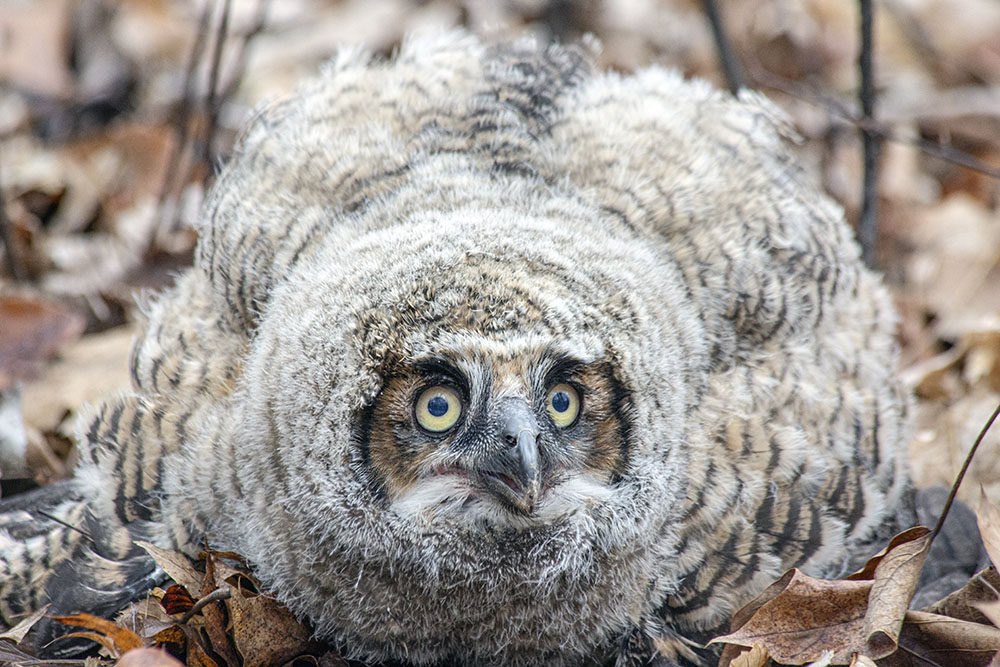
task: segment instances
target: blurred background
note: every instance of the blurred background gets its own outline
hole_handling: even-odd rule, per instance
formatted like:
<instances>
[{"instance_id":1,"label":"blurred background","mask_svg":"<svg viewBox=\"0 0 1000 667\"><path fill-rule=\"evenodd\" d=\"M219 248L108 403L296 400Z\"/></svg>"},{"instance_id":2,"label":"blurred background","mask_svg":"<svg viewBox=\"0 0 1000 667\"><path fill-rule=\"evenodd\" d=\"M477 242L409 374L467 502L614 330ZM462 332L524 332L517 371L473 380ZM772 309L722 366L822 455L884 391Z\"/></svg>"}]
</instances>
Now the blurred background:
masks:
<instances>
[{"instance_id":1,"label":"blurred background","mask_svg":"<svg viewBox=\"0 0 1000 667\"><path fill-rule=\"evenodd\" d=\"M71 436L78 410L109 392L128 388L127 361L144 293L164 287L192 259L200 201L256 104L283 97L343 45L358 44L388 56L409 31L463 26L483 35L532 34L543 40L573 41L591 33L602 43L600 66L627 73L656 63L727 86L705 4L694 0L0 0L0 471L4 496L66 475L73 461ZM803 138L799 153L816 178L856 226L862 203L863 163L859 124L883 138L878 177L878 231L873 258L892 288L899 308L904 373L919 398L911 449L916 482L950 484L975 436L1000 400L1000 3L995 0L885 0L874 3L875 119L863 120L858 100L859 2L844 0L718 0L718 12L744 85L764 92L786 110ZM987 438L961 494L974 500L981 482L994 502L1000 501L1000 430L999 426Z\"/></svg>"}]
</instances>

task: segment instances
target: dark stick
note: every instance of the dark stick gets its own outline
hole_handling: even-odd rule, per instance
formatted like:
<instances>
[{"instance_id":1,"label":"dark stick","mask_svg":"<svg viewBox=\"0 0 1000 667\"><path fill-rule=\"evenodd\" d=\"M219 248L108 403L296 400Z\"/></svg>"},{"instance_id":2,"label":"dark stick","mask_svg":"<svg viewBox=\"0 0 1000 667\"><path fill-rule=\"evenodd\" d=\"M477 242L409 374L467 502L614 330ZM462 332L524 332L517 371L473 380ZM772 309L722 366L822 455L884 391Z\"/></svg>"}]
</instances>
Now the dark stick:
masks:
<instances>
[{"instance_id":1,"label":"dark stick","mask_svg":"<svg viewBox=\"0 0 1000 667\"><path fill-rule=\"evenodd\" d=\"M862 258L866 266L873 267L875 263L875 248L877 240L878 196L878 160L882 141L878 135L868 130L862 125L861 129L863 144L864 160L863 193L862 208L858 226L858 236L862 251ZM861 46L859 56L859 64L861 80L860 97L862 120L870 120L874 118L875 93L872 61L873 57L873 0L860 0L861 16Z\"/></svg>"},{"instance_id":2,"label":"dark stick","mask_svg":"<svg viewBox=\"0 0 1000 667\"><path fill-rule=\"evenodd\" d=\"M96 545L96 543L92 536L86 531L63 520L43 510L36 510L40 515L65 527L77 532L91 543Z\"/></svg>"},{"instance_id":3,"label":"dark stick","mask_svg":"<svg viewBox=\"0 0 1000 667\"><path fill-rule=\"evenodd\" d=\"M734 96L743 87L742 78L739 66L732 51L715 0L703 0L703 7L711 26L721 64L723 68L729 90Z\"/></svg>"},{"instance_id":4,"label":"dark stick","mask_svg":"<svg viewBox=\"0 0 1000 667\"><path fill-rule=\"evenodd\" d=\"M227 587L220 587L198 600L194 604L183 616L178 623L182 625L185 624L207 605L214 602L231 598L231 590Z\"/></svg>"},{"instance_id":5,"label":"dark stick","mask_svg":"<svg viewBox=\"0 0 1000 667\"><path fill-rule=\"evenodd\" d=\"M186 65L183 91L174 126L174 141L171 146L157 204L157 212L162 213L167 200L177 184L182 156L187 143L190 129L190 118L194 99L195 74L206 40L213 2L206 0L199 18L198 27ZM173 226L165 214L159 227ZM151 237L147 253L151 251L155 242L156 234Z\"/></svg>"},{"instance_id":6,"label":"dark stick","mask_svg":"<svg viewBox=\"0 0 1000 667\"><path fill-rule=\"evenodd\" d=\"M1000 170L961 150L919 137L901 136L885 125L872 119L858 118L857 113L837 99L822 93L813 88L773 74L762 69L755 69L753 74L755 80L768 87L778 90L814 105L822 107L856 127L877 135L887 141L914 146L926 153L946 161L984 174L993 178L1000 179Z\"/></svg>"},{"instance_id":7,"label":"dark stick","mask_svg":"<svg viewBox=\"0 0 1000 667\"><path fill-rule=\"evenodd\" d=\"M206 162L210 163L213 155L212 147L217 124L220 104L218 102L219 72L221 65L221 58L227 34L231 9L231 0L224 0L221 18L216 31L216 39L213 51L205 107L207 121L204 139L204 157Z\"/></svg>"},{"instance_id":8,"label":"dark stick","mask_svg":"<svg viewBox=\"0 0 1000 667\"><path fill-rule=\"evenodd\" d=\"M20 257L18 256L13 235L2 199L0 199L0 239L6 251L6 256L9 272L16 282L24 282L27 278L27 271L20 261Z\"/></svg>"},{"instance_id":9,"label":"dark stick","mask_svg":"<svg viewBox=\"0 0 1000 667\"><path fill-rule=\"evenodd\" d=\"M223 99L228 99L242 80L247 65L250 42L263 31L267 24L267 18L270 0L258 0L257 8L253 24L244 34L238 45L237 54L235 58L236 64L228 86L220 93Z\"/></svg>"},{"instance_id":10,"label":"dark stick","mask_svg":"<svg viewBox=\"0 0 1000 667\"><path fill-rule=\"evenodd\" d=\"M1000 404L999 404L980 432L969 452L953 484L949 495L939 518L931 534L931 543L941 530L962 481L980 444L991 427L1000 414Z\"/></svg>"}]
</instances>

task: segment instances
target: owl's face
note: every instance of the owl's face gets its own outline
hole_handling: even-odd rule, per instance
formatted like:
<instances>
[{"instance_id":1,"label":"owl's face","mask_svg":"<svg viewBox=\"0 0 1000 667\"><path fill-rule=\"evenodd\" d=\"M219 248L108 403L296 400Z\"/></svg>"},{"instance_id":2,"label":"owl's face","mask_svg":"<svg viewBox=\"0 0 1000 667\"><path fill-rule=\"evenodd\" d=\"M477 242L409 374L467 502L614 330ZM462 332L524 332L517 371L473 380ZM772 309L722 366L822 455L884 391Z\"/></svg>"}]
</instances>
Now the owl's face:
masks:
<instances>
[{"instance_id":1,"label":"owl's face","mask_svg":"<svg viewBox=\"0 0 1000 667\"><path fill-rule=\"evenodd\" d=\"M405 360L395 370L371 408L367 448L370 466L399 513L431 516L440 511L458 512L467 519L514 525L552 522L582 502L598 503L628 464L629 397L606 360L582 358L550 341L530 336L495 340L469 330L435 346L434 352Z\"/></svg>"},{"instance_id":2,"label":"owl's face","mask_svg":"<svg viewBox=\"0 0 1000 667\"><path fill-rule=\"evenodd\" d=\"M514 217L507 213L440 216L339 245L303 264L273 296L248 367L248 405L258 413L242 413L245 449L260 431L279 446L266 454L310 491L295 495L295 518L329 520L346 504L367 506L372 530L420 535L429 524L479 532L485 527L523 530L609 516L634 504L637 464L666 485L676 476L653 468L670 469L684 431L679 427L687 398L687 357L677 354L678 341L692 349L694 314L648 297L678 284L671 268L633 239L591 235L561 217ZM655 382L662 391L642 394L635 388ZM371 536L359 528L358 539Z\"/></svg>"},{"instance_id":3,"label":"owl's face","mask_svg":"<svg viewBox=\"0 0 1000 667\"><path fill-rule=\"evenodd\" d=\"M317 633L380 655L390 643L397 657L428 661L487 625L534 652L541 632L554 647L571 635L583 646L602 642L609 627L622 627L676 583L669 572L650 578L654 565L674 557L688 446L683 422L698 377L688 369L705 363L706 344L675 268L628 234L589 233L588 217L550 197L536 206L565 206L570 210L550 216L495 209L424 216L404 227L343 239L306 258L271 293L232 404L233 437L241 454L232 473L243 493L213 529L226 547L249 555L264 581L282 581L292 610L314 620ZM554 604L573 610L559 626L536 624ZM412 618L429 619L424 639L412 635ZM602 614L579 614L600 599Z\"/></svg>"}]
</instances>

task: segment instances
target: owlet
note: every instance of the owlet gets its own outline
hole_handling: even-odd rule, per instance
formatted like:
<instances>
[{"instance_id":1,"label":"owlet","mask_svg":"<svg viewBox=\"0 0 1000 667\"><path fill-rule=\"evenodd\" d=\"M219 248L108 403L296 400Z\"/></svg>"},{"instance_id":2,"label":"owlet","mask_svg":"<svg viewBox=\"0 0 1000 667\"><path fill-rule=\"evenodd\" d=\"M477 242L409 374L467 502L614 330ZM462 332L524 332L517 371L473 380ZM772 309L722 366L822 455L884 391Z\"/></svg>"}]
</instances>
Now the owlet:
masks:
<instances>
[{"instance_id":1,"label":"owlet","mask_svg":"<svg viewBox=\"0 0 1000 667\"><path fill-rule=\"evenodd\" d=\"M345 655L371 661L481 665L673 664L709 658L696 646L727 627L728 615L792 565L814 575L836 575L909 514L910 487L903 451L908 397L896 377L895 316L881 280L864 268L842 213L808 178L789 152L790 124L772 104L750 91L733 97L658 66L627 76L592 71L591 47L540 46L528 40L488 45L462 33L410 38L389 62L347 49L289 99L260 108L204 207L195 265L145 308L146 324L131 357L133 392L110 399L80 425L82 460L74 480L4 503L0 547L2 617L8 621L49 602L53 611L110 613L164 578L134 539L196 554L205 544L245 555L268 590ZM39 509L85 530L92 539L38 516Z\"/></svg>"}]
</instances>

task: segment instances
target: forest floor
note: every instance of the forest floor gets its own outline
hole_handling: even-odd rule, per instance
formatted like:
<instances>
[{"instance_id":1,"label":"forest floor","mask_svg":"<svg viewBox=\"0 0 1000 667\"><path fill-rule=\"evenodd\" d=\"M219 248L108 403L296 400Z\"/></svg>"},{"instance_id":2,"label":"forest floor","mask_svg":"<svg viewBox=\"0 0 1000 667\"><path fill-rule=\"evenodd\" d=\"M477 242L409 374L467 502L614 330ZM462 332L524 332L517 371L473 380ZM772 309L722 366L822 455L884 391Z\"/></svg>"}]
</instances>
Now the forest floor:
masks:
<instances>
[{"instance_id":1,"label":"forest floor","mask_svg":"<svg viewBox=\"0 0 1000 667\"><path fill-rule=\"evenodd\" d=\"M507 0L284 0L280 2L173 0L0 0L0 466L4 495L71 474L75 417L82 406L129 386L127 363L145 292L165 288L193 256L200 202L254 105L284 96L346 43L388 55L411 30L463 25L482 34L525 33L569 42L591 33L601 41L600 66L628 72L657 63L727 86L702 4L693 0ZM1000 21L1000 5L992 0L888 0L876 4L874 57L877 100L874 128L885 138L880 161L876 266L883 272L900 311L901 370L918 399L910 452L917 485L951 484L977 434L1000 401ZM863 166L858 107L859 4L837 0L752 0L723 4L723 21L745 85L765 93L787 112L802 136L801 158L856 226L862 201ZM975 507L982 487L993 502L1000 502L1000 425L984 438L959 495Z\"/></svg>"}]
</instances>

